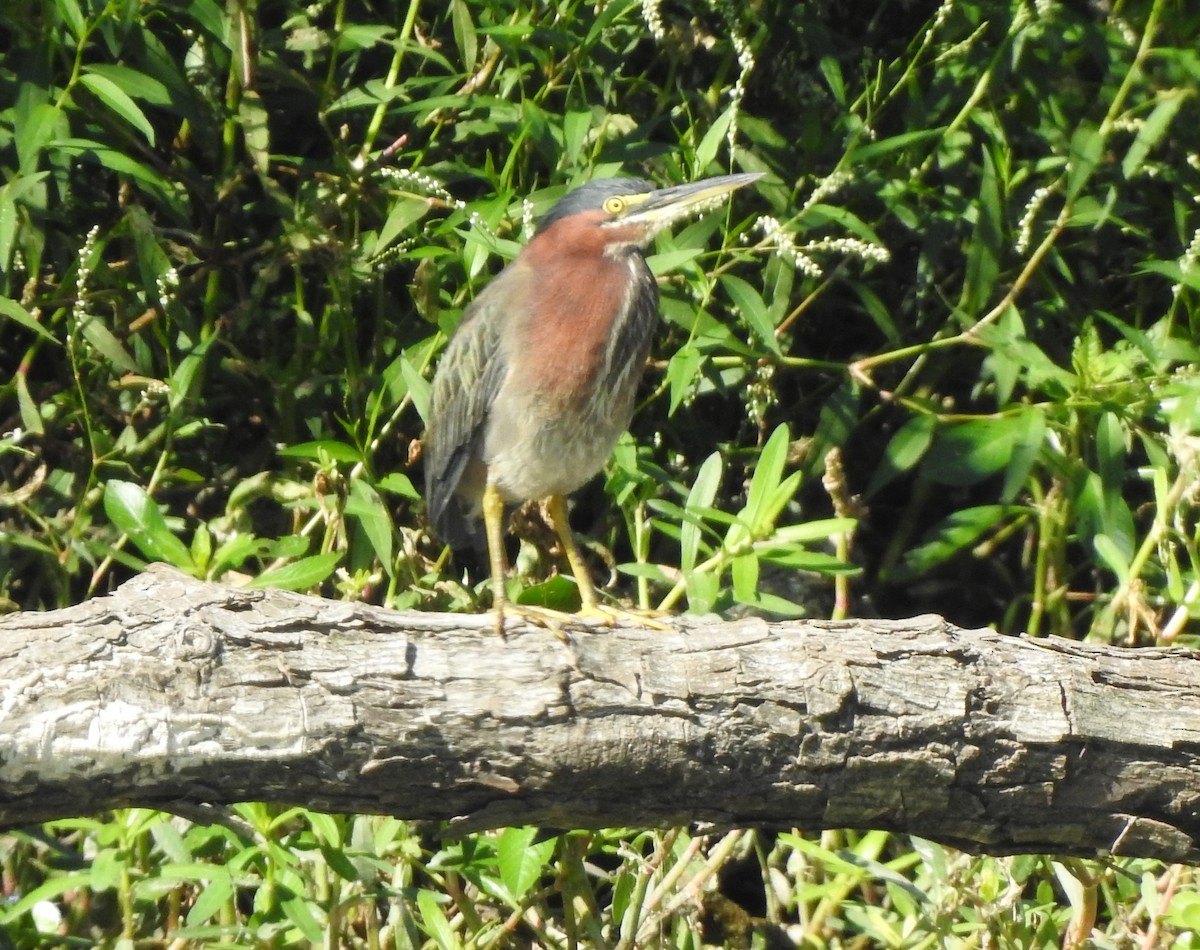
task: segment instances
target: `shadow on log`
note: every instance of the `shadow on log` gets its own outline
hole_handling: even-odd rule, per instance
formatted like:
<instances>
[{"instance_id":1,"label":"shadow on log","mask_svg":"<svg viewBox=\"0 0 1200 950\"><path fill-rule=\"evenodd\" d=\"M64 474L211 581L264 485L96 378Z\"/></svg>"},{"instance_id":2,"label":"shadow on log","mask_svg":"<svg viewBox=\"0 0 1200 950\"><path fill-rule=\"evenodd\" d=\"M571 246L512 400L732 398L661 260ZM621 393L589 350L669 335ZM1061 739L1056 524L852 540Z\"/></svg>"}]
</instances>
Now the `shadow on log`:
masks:
<instances>
[{"instance_id":1,"label":"shadow on log","mask_svg":"<svg viewBox=\"0 0 1200 950\"><path fill-rule=\"evenodd\" d=\"M522 823L567 828L708 823L720 827L878 828L913 833L973 852L1135 855L1200 864L1200 656L1182 650L1122 650L961 630L932 615L901 621L719 623L681 618L672 632L570 627L562 638L536 627L494 637L490 618L394 611L273 591L246 591L200 582L158 567L126 583L115 594L67 609L0 617L0 824L18 824L135 804L192 813L198 806L252 800L449 821L460 831Z\"/></svg>"}]
</instances>

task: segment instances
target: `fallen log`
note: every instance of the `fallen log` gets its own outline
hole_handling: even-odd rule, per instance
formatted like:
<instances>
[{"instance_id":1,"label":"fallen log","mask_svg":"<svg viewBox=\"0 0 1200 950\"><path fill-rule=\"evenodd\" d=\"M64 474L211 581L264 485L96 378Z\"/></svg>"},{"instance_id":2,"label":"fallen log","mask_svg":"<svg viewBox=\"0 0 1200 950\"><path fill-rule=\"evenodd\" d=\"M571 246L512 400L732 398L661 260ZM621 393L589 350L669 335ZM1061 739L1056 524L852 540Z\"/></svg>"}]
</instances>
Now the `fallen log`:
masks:
<instances>
[{"instance_id":1,"label":"fallen log","mask_svg":"<svg viewBox=\"0 0 1200 950\"><path fill-rule=\"evenodd\" d=\"M0 826L136 805L181 811L248 800L448 821L457 830L528 824L568 828L706 823L715 827L879 828L911 833L975 852L1133 855L1200 864L1200 655L1175 649L1128 650L959 629L932 615L897 621L722 622L680 617L668 631L571 625L559 631L523 626L499 639L488 617L393 611L283 592L236 590L156 567L109 595L61 610L0 617Z\"/></svg>"}]
</instances>

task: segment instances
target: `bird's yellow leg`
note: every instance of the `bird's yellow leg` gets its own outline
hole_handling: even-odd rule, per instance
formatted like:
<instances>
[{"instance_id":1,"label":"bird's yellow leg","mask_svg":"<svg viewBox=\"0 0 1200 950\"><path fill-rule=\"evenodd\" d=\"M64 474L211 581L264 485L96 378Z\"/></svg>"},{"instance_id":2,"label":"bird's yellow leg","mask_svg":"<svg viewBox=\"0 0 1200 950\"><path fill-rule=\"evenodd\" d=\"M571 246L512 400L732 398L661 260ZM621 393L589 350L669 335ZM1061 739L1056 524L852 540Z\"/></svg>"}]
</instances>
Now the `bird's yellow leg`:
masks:
<instances>
[{"instance_id":1,"label":"bird's yellow leg","mask_svg":"<svg viewBox=\"0 0 1200 950\"><path fill-rule=\"evenodd\" d=\"M507 598L506 585L508 568L503 539L504 501L495 485L489 481L486 485L482 500L482 506L492 583L494 624L497 634L504 638L505 633L504 624L506 616L515 614L531 623L550 628L558 634L564 621L570 620L570 616L553 610L510 603Z\"/></svg>"},{"instance_id":2,"label":"bird's yellow leg","mask_svg":"<svg viewBox=\"0 0 1200 950\"><path fill-rule=\"evenodd\" d=\"M597 594L588 569L576 544L569 523L564 495L554 495L547 499L546 508L553 527L562 545L579 590L581 603L581 613L589 614L597 612L599 606Z\"/></svg>"},{"instance_id":3,"label":"bird's yellow leg","mask_svg":"<svg viewBox=\"0 0 1200 950\"><path fill-rule=\"evenodd\" d=\"M496 631L499 635L504 636L504 617L507 600L506 590L507 564L503 541L503 526L504 504L498 490L492 482L488 481L485 487L482 500L482 512L484 520L493 592L493 609Z\"/></svg>"},{"instance_id":4,"label":"bird's yellow leg","mask_svg":"<svg viewBox=\"0 0 1200 950\"><path fill-rule=\"evenodd\" d=\"M579 615L585 618L597 620L611 625L620 619L627 619L654 629L671 629L665 625L650 618L649 612L610 607L600 604L590 572L574 539L569 523L565 498L559 494L547 498L546 509L555 531L562 545L579 590L581 603Z\"/></svg>"}]
</instances>

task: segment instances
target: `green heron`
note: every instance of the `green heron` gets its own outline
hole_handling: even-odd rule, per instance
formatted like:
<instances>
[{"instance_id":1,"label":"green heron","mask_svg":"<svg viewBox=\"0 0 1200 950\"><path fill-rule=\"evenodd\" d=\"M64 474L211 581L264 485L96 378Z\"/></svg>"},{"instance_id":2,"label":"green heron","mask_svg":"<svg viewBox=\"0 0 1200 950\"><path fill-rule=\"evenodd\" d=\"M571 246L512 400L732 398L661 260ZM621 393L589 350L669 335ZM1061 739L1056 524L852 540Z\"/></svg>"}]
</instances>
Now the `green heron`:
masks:
<instances>
[{"instance_id":1,"label":"green heron","mask_svg":"<svg viewBox=\"0 0 1200 950\"><path fill-rule=\"evenodd\" d=\"M543 498L579 588L582 615L606 615L568 525L565 497L599 472L631 418L658 314L658 288L642 252L655 235L679 219L719 204L733 191L763 176L750 173L721 176L657 190L647 181L629 178L596 179L565 195L540 222L534 237L468 308L436 371L424 445L427 507L431 527L452 548L480 547L480 516L490 563L497 630L502 633L506 606L503 525L505 506Z\"/></svg>"}]
</instances>

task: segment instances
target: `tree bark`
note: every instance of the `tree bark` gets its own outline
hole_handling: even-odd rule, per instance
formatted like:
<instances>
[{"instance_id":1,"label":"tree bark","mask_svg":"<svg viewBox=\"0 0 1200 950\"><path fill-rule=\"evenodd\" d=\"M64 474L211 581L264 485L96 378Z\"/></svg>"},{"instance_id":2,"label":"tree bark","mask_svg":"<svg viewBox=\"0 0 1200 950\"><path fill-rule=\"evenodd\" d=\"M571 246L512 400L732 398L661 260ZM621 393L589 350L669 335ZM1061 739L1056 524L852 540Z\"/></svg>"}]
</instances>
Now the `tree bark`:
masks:
<instances>
[{"instance_id":1,"label":"tree bark","mask_svg":"<svg viewBox=\"0 0 1200 950\"><path fill-rule=\"evenodd\" d=\"M194 813L197 806L252 800L447 821L463 831L520 823L566 828L707 823L720 827L880 828L912 833L974 852L1113 853L1200 864L1200 658L1190 651L1160 649L1126 650L957 629L934 615L899 621L769 623L756 619L725 623L679 618L669 631L571 626L560 632L526 626L497 638L488 617L401 612L274 591L245 591L197 581L159 567L126 583L115 594L66 609L0 617L0 824L25 823L133 804Z\"/></svg>"}]
</instances>

